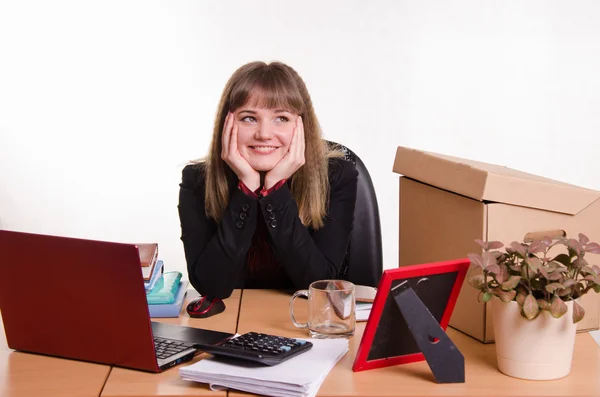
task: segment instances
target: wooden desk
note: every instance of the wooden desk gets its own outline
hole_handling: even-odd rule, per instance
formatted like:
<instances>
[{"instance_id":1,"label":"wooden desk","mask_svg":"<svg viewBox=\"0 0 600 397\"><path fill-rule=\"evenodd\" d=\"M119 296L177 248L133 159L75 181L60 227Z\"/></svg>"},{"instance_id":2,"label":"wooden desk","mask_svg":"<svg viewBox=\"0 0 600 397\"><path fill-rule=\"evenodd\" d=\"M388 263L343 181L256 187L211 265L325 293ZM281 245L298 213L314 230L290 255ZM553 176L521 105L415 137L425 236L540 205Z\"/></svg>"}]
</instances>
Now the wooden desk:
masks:
<instances>
[{"instance_id":1,"label":"wooden desk","mask_svg":"<svg viewBox=\"0 0 600 397\"><path fill-rule=\"evenodd\" d=\"M568 377L553 381L527 381L509 377L497 371L494 344L487 345L450 328L448 334L465 357L466 383L460 384L436 384L432 374L426 362L422 362L354 373L351 369L366 322L357 323L357 333L350 341L350 350L342 360L334 367L320 388L318 396L525 396L600 396L600 348L589 334L585 333L577 335L572 372ZM244 290L237 332L241 334L250 331L259 331L293 337L308 337L307 332L296 328L292 325L288 312L290 296L281 292L264 290ZM306 321L307 301L297 300L295 313L298 321ZM229 396L243 396L248 394L231 390Z\"/></svg>"},{"instance_id":2,"label":"wooden desk","mask_svg":"<svg viewBox=\"0 0 600 397\"><path fill-rule=\"evenodd\" d=\"M76 361L14 351L8 348L1 316L0 319L0 397L29 397L34 396L69 397L98 396L109 374L110 367L106 365L95 364Z\"/></svg>"},{"instance_id":3,"label":"wooden desk","mask_svg":"<svg viewBox=\"0 0 600 397\"><path fill-rule=\"evenodd\" d=\"M141 396L194 396L201 395L218 397L227 395L225 391L219 392L214 392L210 390L207 384L180 380L178 365L160 374L156 374L114 367L111 372L100 396L107 397L126 396L130 397ZM234 333L236 329L241 295L240 290L235 290L230 298L225 300L226 308L225 312L215 316L204 319L198 319L190 318L185 311L185 308L190 301L198 296L197 292L193 291L188 292L179 318L152 319L160 322L188 326L224 332ZM181 365L189 365L207 356L203 354L198 356L192 361Z\"/></svg>"}]
</instances>

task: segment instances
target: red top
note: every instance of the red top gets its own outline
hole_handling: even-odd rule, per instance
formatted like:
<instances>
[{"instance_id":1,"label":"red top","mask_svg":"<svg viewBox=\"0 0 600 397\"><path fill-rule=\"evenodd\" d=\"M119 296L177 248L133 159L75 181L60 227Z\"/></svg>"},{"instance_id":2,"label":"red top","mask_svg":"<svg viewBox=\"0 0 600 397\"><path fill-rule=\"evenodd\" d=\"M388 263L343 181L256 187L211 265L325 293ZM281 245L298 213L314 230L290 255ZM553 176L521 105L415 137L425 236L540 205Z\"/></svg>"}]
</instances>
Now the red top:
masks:
<instances>
[{"instance_id":1,"label":"red top","mask_svg":"<svg viewBox=\"0 0 600 397\"><path fill-rule=\"evenodd\" d=\"M264 197L273 192L279 189L286 181L286 179L282 179L269 189L260 188L255 191L250 190L241 180L238 183L238 188L243 191L247 195L255 198Z\"/></svg>"},{"instance_id":2,"label":"red top","mask_svg":"<svg viewBox=\"0 0 600 397\"><path fill-rule=\"evenodd\" d=\"M247 254L247 271L245 284L246 288L271 288L275 285L283 287L282 283L287 279L282 267L278 263L268 242L268 233L264 219L259 214L259 220L257 223L257 228L253 236L251 246ZM287 182L284 178L269 189L260 188L255 191L250 190L242 181L238 181L238 188L249 196L257 198L265 197L280 188Z\"/></svg>"}]
</instances>

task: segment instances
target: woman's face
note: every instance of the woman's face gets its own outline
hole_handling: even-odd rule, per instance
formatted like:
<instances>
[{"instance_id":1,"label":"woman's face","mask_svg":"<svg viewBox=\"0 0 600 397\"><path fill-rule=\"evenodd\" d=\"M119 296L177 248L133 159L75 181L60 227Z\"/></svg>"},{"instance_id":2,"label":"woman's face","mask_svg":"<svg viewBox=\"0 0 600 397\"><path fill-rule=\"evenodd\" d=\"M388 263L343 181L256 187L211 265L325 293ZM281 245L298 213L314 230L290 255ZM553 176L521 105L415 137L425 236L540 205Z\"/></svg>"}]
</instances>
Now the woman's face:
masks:
<instances>
[{"instance_id":1,"label":"woman's face","mask_svg":"<svg viewBox=\"0 0 600 397\"><path fill-rule=\"evenodd\" d=\"M247 160L251 167L258 171L270 171L284 156L288 151L297 119L299 115L285 109L274 109L260 108L249 105L245 105L234 111L235 123L238 127L238 135L237 139L238 149L242 157Z\"/></svg>"}]
</instances>

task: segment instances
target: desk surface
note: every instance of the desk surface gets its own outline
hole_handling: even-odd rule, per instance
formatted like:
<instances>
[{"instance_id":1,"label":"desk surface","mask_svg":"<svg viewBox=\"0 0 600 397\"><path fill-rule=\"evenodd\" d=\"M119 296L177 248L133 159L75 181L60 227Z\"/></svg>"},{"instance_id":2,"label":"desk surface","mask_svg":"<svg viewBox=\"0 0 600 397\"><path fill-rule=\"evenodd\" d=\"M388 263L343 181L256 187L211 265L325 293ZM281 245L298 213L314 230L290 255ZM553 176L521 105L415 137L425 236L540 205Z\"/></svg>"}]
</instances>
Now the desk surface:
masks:
<instances>
[{"instance_id":1,"label":"desk surface","mask_svg":"<svg viewBox=\"0 0 600 397\"><path fill-rule=\"evenodd\" d=\"M101 396L110 397L125 396L129 397L140 396L180 396L187 395L194 396L201 395L218 397L227 395L225 391L217 392L212 392L206 384L181 380L179 374L179 365L159 374L154 374L114 367L102 392ZM199 295L194 291L188 291L180 317L176 318L152 319L156 321L224 332L235 333L240 303L241 290L235 290L231 297L225 300L226 308L225 312L215 316L203 319L190 318L185 311L185 308L190 301ZM203 354L198 356L193 361L182 365L189 365L207 356Z\"/></svg>"},{"instance_id":2,"label":"desk surface","mask_svg":"<svg viewBox=\"0 0 600 397\"><path fill-rule=\"evenodd\" d=\"M98 396L110 372L110 367L106 365L95 364L13 351L7 345L3 324L0 315L0 397L29 397L33 396L66 397Z\"/></svg>"},{"instance_id":3,"label":"desk surface","mask_svg":"<svg viewBox=\"0 0 600 397\"><path fill-rule=\"evenodd\" d=\"M495 345L482 343L451 328L447 333L465 357L466 374L466 383L437 385L426 362L422 362L354 373L351 369L366 323L362 322L357 324L357 333L350 341L350 350L342 360L334 367L320 388L318 396L504 396L571 396L575 395L600 396L600 348L588 333L577 334L572 371L568 377L552 381L529 381L508 377L497 370L495 354ZM307 332L296 328L292 325L288 312L290 296L281 292L264 290L244 290L238 326L238 333L242 334L249 331L259 331L293 337L307 337ZM307 300L296 300L295 314L298 321L305 321L307 310ZM231 391L228 396L243 396L247 393Z\"/></svg>"},{"instance_id":4,"label":"desk surface","mask_svg":"<svg viewBox=\"0 0 600 397\"><path fill-rule=\"evenodd\" d=\"M494 345L485 345L457 331L451 329L447 332L466 358L466 384L440 385L435 383L429 367L423 362L354 373L350 370L366 323L358 323L356 335L350 339L350 352L333 368L320 389L318 396L521 396L525 395L542 396L600 396L600 349L591 336L586 333L577 335L572 372L568 377L553 381L526 381L508 377L497 371ZM0 396L14 397L27 396L98 396L102 390L102 396L171 396L194 395L225 396L226 392L211 392L206 384L182 381L179 377L178 366L159 375L117 368L110 370L108 366L17 352L8 349L3 331L0 337ZM288 313L289 295L277 291L259 290L244 290L240 309L240 291L235 291L231 298L226 300L227 309L223 314L207 319L190 319L185 313L178 318L160 320L166 322L234 333L237 324L237 332L259 331L294 337L308 337L305 332L292 326ZM307 301L297 300L296 311L298 320L306 318ZM229 397L240 397L248 394L230 390ZM186 302L196 296L190 292ZM240 316L237 322L239 308Z\"/></svg>"}]
</instances>

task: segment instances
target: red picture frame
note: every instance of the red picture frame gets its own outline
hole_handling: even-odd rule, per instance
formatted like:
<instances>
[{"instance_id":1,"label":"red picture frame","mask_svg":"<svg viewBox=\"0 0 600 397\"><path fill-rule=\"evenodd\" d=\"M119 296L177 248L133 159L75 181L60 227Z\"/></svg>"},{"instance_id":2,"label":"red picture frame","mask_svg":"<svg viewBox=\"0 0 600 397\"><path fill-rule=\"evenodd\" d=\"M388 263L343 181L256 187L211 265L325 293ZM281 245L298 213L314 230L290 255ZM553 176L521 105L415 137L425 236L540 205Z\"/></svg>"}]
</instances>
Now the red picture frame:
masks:
<instances>
[{"instance_id":1,"label":"red picture frame","mask_svg":"<svg viewBox=\"0 0 600 397\"><path fill-rule=\"evenodd\" d=\"M354 372L416 362L425 360L423 353L414 353L374 359L368 359L384 310L384 306L388 298L393 281L410 279L429 276L444 275L451 273L457 273L452 286L439 323L442 329L446 330L470 264L469 258L455 260L408 266L385 270L380 281L375 299L352 368ZM402 316L398 310L397 315Z\"/></svg>"}]
</instances>

